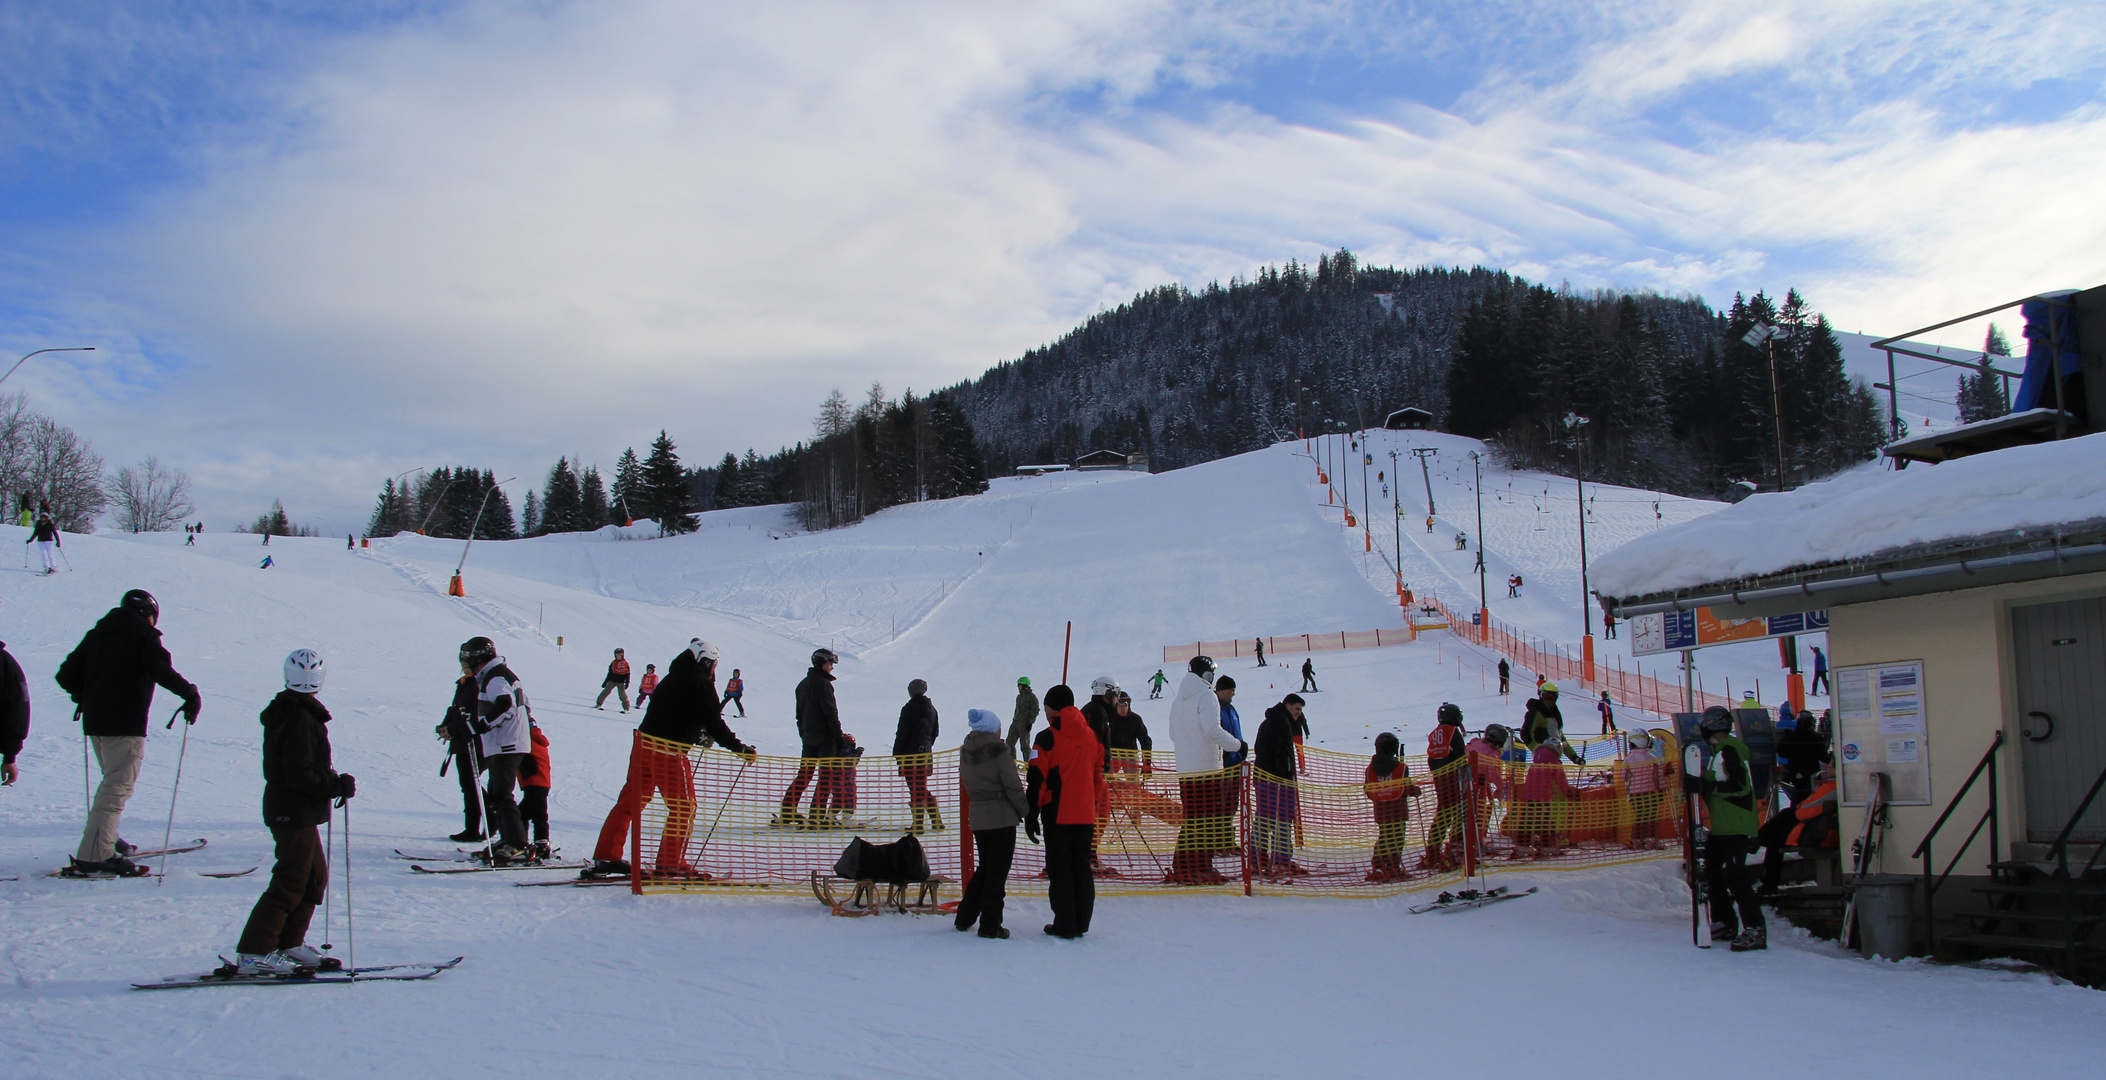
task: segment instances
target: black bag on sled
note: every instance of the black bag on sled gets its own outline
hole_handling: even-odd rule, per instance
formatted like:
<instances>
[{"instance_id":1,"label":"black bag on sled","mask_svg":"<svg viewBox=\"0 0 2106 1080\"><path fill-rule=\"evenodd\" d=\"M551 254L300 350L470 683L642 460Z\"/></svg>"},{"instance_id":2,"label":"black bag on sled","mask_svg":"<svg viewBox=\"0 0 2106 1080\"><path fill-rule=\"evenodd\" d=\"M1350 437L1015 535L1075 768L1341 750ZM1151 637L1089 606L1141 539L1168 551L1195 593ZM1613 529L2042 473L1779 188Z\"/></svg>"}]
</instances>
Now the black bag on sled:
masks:
<instances>
[{"instance_id":1,"label":"black bag on sled","mask_svg":"<svg viewBox=\"0 0 2106 1080\"><path fill-rule=\"evenodd\" d=\"M916 837L908 835L893 843L878 845L858 837L845 848L835 867L836 877L850 880L869 879L894 884L925 881L931 874L923 848Z\"/></svg>"}]
</instances>

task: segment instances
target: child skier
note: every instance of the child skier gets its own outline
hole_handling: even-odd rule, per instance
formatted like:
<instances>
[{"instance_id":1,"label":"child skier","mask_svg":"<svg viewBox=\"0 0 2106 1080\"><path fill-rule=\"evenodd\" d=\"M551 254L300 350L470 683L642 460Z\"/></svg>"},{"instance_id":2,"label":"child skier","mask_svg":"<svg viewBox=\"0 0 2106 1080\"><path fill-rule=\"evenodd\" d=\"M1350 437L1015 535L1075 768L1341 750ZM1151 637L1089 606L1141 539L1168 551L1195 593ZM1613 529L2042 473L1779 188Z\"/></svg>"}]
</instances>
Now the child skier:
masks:
<instances>
[{"instance_id":1,"label":"child skier","mask_svg":"<svg viewBox=\"0 0 2106 1080\"><path fill-rule=\"evenodd\" d=\"M245 976L283 975L324 966L323 954L303 943L313 912L324 896L328 881L328 866L318 827L331 819L330 799L341 805L356 794L354 777L333 772L327 727L330 716L317 697L325 676L322 658L312 650L302 649L289 654L284 663L284 688L260 714L263 731L263 817L275 840L276 860L268 886L254 907L238 943L235 974Z\"/></svg>"},{"instance_id":2,"label":"child skier","mask_svg":"<svg viewBox=\"0 0 2106 1080\"><path fill-rule=\"evenodd\" d=\"M1371 802L1378 833L1366 880L1371 883L1383 883L1402 879L1408 876L1401 866L1401 853L1405 845L1408 815L1406 798L1418 796L1420 790L1409 779L1409 767L1398 757L1399 741L1393 733L1383 732L1374 739L1375 752L1364 772L1363 793Z\"/></svg>"},{"instance_id":3,"label":"child skier","mask_svg":"<svg viewBox=\"0 0 2106 1080\"><path fill-rule=\"evenodd\" d=\"M655 664L647 664L646 671L641 677L638 686L637 703L638 707L643 707L658 684L658 678Z\"/></svg>"},{"instance_id":4,"label":"child skier","mask_svg":"<svg viewBox=\"0 0 2106 1080\"><path fill-rule=\"evenodd\" d=\"M613 656L603 680L602 687L594 706L596 710L601 709L610 693L618 693L622 713L629 711L630 705L627 692L630 682L630 668L623 649L619 648L613 650Z\"/></svg>"},{"instance_id":5,"label":"child skier","mask_svg":"<svg viewBox=\"0 0 2106 1080\"><path fill-rule=\"evenodd\" d=\"M1635 730L1628 737L1629 747L1619 760L1625 792L1632 808L1633 822L1631 845L1636 848L1658 848L1657 821L1663 790L1662 761L1650 734L1642 730Z\"/></svg>"},{"instance_id":6,"label":"child skier","mask_svg":"<svg viewBox=\"0 0 2106 1080\"><path fill-rule=\"evenodd\" d=\"M530 828L533 836L532 850L535 858L544 861L552 860L548 815L548 799L552 784L548 739L529 710L531 752L520 768L522 796L519 805L522 818Z\"/></svg>"},{"instance_id":7,"label":"child skier","mask_svg":"<svg viewBox=\"0 0 2106 1080\"><path fill-rule=\"evenodd\" d=\"M1558 844L1556 821L1559 804L1577 796L1559 760L1560 740L1553 736L1536 747L1516 804L1516 839L1523 849L1535 848L1534 854L1541 857Z\"/></svg>"},{"instance_id":8,"label":"child skier","mask_svg":"<svg viewBox=\"0 0 2106 1080\"><path fill-rule=\"evenodd\" d=\"M740 669L735 669L725 685L723 700L728 704L736 704L738 711L738 715L742 718L747 715L743 705L743 681Z\"/></svg>"}]
</instances>

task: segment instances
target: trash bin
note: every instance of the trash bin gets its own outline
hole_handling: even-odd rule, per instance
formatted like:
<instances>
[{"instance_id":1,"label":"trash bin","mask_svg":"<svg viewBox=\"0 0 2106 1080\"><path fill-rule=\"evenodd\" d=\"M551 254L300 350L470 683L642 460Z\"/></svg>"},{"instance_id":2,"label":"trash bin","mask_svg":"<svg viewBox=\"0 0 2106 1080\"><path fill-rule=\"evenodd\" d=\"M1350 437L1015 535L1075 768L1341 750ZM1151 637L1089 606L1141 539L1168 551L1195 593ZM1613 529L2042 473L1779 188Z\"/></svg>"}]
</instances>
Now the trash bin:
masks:
<instances>
[{"instance_id":1,"label":"trash bin","mask_svg":"<svg viewBox=\"0 0 2106 1080\"><path fill-rule=\"evenodd\" d=\"M1920 879L1907 875L1873 874L1855 880L1855 909L1861 953L1865 956L1899 960L1913 953L1914 890Z\"/></svg>"}]
</instances>

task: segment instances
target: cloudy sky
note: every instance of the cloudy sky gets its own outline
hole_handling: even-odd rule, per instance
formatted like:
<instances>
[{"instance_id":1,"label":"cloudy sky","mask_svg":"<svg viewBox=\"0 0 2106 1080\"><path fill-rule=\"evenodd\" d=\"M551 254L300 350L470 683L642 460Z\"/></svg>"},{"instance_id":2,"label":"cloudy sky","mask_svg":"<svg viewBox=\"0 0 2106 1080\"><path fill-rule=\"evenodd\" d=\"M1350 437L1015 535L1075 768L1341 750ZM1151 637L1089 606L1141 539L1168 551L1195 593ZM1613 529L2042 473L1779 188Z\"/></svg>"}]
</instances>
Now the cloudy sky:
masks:
<instances>
[{"instance_id":1,"label":"cloudy sky","mask_svg":"<svg viewBox=\"0 0 2106 1080\"><path fill-rule=\"evenodd\" d=\"M1377 264L1493 264L1540 280L1704 295L1799 287L1844 330L1889 333L2044 289L2106 282L2106 3L1797 2L1404 3L1079 1L1040 3L417 2L168 4L25 0L0 6L0 351L94 344L98 352L39 356L7 383L90 438L113 466L151 452L190 471L207 524L226 529L282 497L293 516L342 534L361 525L384 478L419 465L466 462L537 482L559 454L602 464L665 427L692 462L801 439L828 387L936 388L1053 338L1096 309L1168 280L1195 285L1347 246Z\"/></svg>"}]
</instances>

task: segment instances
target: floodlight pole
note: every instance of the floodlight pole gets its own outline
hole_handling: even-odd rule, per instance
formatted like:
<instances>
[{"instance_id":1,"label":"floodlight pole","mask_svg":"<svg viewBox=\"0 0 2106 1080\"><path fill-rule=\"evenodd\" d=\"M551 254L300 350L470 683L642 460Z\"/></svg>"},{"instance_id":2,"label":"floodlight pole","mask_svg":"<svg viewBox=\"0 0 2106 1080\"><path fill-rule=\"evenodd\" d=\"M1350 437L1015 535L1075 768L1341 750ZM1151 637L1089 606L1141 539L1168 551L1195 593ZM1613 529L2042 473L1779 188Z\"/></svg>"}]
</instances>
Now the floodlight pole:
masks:
<instances>
[{"instance_id":1,"label":"floodlight pole","mask_svg":"<svg viewBox=\"0 0 2106 1080\"><path fill-rule=\"evenodd\" d=\"M1410 452L1418 457L1422 468L1422 475L1427 495L1428 517L1437 516L1434 497L1430 487L1430 471L1427 460L1432 456L1437 456L1438 448L1426 447L1413 447Z\"/></svg>"},{"instance_id":2,"label":"floodlight pole","mask_svg":"<svg viewBox=\"0 0 2106 1080\"><path fill-rule=\"evenodd\" d=\"M1473 463L1474 483L1476 500L1477 548L1476 558L1478 575L1480 579L1480 606L1483 630L1488 633L1489 628L1486 577L1487 570L1484 555L1484 529L1482 521L1481 474L1480 452L1473 451L1469 454Z\"/></svg>"},{"instance_id":3,"label":"floodlight pole","mask_svg":"<svg viewBox=\"0 0 2106 1080\"><path fill-rule=\"evenodd\" d=\"M5 379L10 376L25 363L28 358L44 353L66 351L95 351L95 347L54 347L36 350L24 355L4 374L0 374L0 383L4 383Z\"/></svg>"},{"instance_id":4,"label":"floodlight pole","mask_svg":"<svg viewBox=\"0 0 2106 1080\"><path fill-rule=\"evenodd\" d=\"M490 497L498 491L504 484L512 482L518 478L514 477L493 484L486 492L478 508L478 512L472 522L461 557L449 586L449 596L466 596L462 580L462 572L482 514Z\"/></svg>"}]
</instances>

